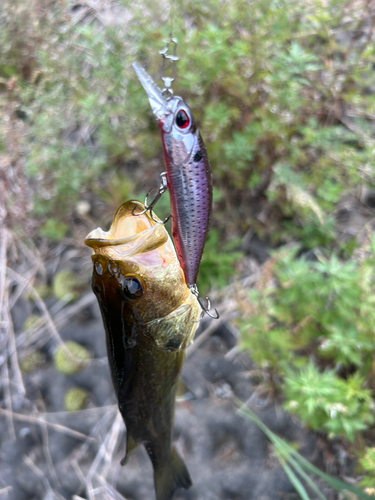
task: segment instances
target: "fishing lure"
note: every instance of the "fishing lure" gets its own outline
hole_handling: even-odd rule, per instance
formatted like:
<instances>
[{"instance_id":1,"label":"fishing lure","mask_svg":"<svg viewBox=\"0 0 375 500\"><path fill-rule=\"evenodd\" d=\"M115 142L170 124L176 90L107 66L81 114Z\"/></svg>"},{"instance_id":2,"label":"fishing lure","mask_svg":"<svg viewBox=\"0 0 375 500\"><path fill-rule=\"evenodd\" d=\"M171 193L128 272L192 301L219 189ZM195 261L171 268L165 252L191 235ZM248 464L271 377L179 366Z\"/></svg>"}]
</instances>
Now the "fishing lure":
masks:
<instances>
[{"instance_id":1,"label":"fishing lure","mask_svg":"<svg viewBox=\"0 0 375 500\"><path fill-rule=\"evenodd\" d=\"M181 97L174 96L170 86L175 77L176 47L176 39L170 39L174 44L174 54L170 56L166 55L169 45L162 51L163 59L163 73L165 59L171 59L173 63L173 78L162 77L166 86L163 91L159 88L143 68L134 62L133 67L147 95L161 132L166 167L166 171L160 175L162 180L157 197L148 205L146 196L144 212L132 214L139 215L149 210L152 218L153 208L160 197L168 188L170 193L173 237L179 261L184 273L186 282L191 291L197 298L203 310L211 317L216 319L220 316L215 309L216 316L210 313L210 304L209 299L207 309L201 302L196 284L197 276L205 242L208 232L212 206L212 183L210 166L205 145L196 124L191 110Z\"/></svg>"},{"instance_id":2,"label":"fishing lure","mask_svg":"<svg viewBox=\"0 0 375 500\"><path fill-rule=\"evenodd\" d=\"M93 249L93 270L92 287L99 303L106 332L107 351L113 384L118 400L120 410L127 429L126 457L137 445L143 444L153 465L155 487L157 500L171 500L174 492L179 487L188 488L192 485L188 469L172 444L174 409L178 378L182 367L186 347L193 338L201 311L197 299L188 289L171 240L163 225L157 224L160 220L146 213L136 219L132 214L132 210L144 211L144 204L130 200L119 207L108 233L99 228L87 235L85 243Z\"/></svg>"}]
</instances>

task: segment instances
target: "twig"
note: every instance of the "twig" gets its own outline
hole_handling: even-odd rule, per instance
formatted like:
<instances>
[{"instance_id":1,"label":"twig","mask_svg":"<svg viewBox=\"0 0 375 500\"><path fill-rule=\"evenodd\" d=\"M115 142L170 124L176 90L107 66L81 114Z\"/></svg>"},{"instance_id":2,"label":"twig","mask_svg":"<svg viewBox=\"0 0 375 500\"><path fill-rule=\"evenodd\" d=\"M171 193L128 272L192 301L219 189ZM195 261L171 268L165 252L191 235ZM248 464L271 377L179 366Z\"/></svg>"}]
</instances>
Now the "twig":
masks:
<instances>
[{"instance_id":1,"label":"twig","mask_svg":"<svg viewBox=\"0 0 375 500\"><path fill-rule=\"evenodd\" d=\"M7 494L13 489L12 486L8 486L6 487L1 489L0 491L0 495Z\"/></svg>"},{"instance_id":2,"label":"twig","mask_svg":"<svg viewBox=\"0 0 375 500\"><path fill-rule=\"evenodd\" d=\"M14 415L12 409L12 405L10 388L9 383L9 375L7 363L6 358L3 364L3 386L5 395L4 400L8 410L0 409L0 414L2 412L6 412L6 416L8 427L9 433L12 441L16 441L16 436L13 421Z\"/></svg>"},{"instance_id":3,"label":"twig","mask_svg":"<svg viewBox=\"0 0 375 500\"><path fill-rule=\"evenodd\" d=\"M49 447L49 441L48 428L45 421L41 423L42 430L43 448L44 455L53 481L55 486L57 488L61 486L61 484L57 476L56 472L50 452Z\"/></svg>"},{"instance_id":4,"label":"twig","mask_svg":"<svg viewBox=\"0 0 375 500\"><path fill-rule=\"evenodd\" d=\"M114 498L118 500L128 500L123 496L108 483L102 476L99 475L97 476L99 481L102 485L105 491L110 494L109 498L112 499Z\"/></svg>"},{"instance_id":5,"label":"twig","mask_svg":"<svg viewBox=\"0 0 375 500\"><path fill-rule=\"evenodd\" d=\"M72 412L62 411L64 412L48 412L43 415L44 418L55 418L77 416L82 416L93 413L108 413L117 409L117 405L115 403L114 405L110 405L99 407L89 408Z\"/></svg>"},{"instance_id":6,"label":"twig","mask_svg":"<svg viewBox=\"0 0 375 500\"><path fill-rule=\"evenodd\" d=\"M87 483L87 493L90 500L95 500L95 492L93 486L92 481L103 458L108 463L112 456L115 444L116 444L120 430L120 425L122 425L122 418L119 412L117 415L112 425L110 432L106 436L105 440L100 447L96 456L88 472L86 481Z\"/></svg>"},{"instance_id":7,"label":"twig","mask_svg":"<svg viewBox=\"0 0 375 500\"><path fill-rule=\"evenodd\" d=\"M53 316L49 315L48 309L46 309L50 319L52 323L48 323L50 327L53 325L53 329L58 332L63 326L71 320L71 318L81 311L81 310L95 302L95 296L90 292L83 296L74 304L70 306L64 308ZM31 336L27 338L23 337L19 343L18 341L18 346L25 344L26 348L42 339L42 338L46 332L47 322L36 329ZM60 335L57 333L58 337ZM45 306L44 302L42 301Z\"/></svg>"},{"instance_id":8,"label":"twig","mask_svg":"<svg viewBox=\"0 0 375 500\"><path fill-rule=\"evenodd\" d=\"M53 490L48 480L45 476L43 472L39 469L29 456L26 455L22 457L27 466L28 465L35 474L39 477L43 484L46 490L52 498L56 498L60 500L67 500L63 496Z\"/></svg>"},{"instance_id":9,"label":"twig","mask_svg":"<svg viewBox=\"0 0 375 500\"><path fill-rule=\"evenodd\" d=\"M4 302L5 310L5 318L7 325L7 333L9 349L8 350L11 364L16 384L19 391L22 396L26 395L26 390L24 385L22 376L21 371L19 365L17 354L15 337L14 332L13 323L9 312L8 301Z\"/></svg>"},{"instance_id":10,"label":"twig","mask_svg":"<svg viewBox=\"0 0 375 500\"><path fill-rule=\"evenodd\" d=\"M74 449L68 458L71 461L73 458L77 463L80 459L86 452L90 444L89 437L95 436L96 442L100 445L102 441L99 430L106 424L110 417L115 414L115 411L118 411L117 405L113 405L110 411L109 411L103 416L101 418L93 427L90 432L90 434L86 440L82 443L78 449Z\"/></svg>"},{"instance_id":11,"label":"twig","mask_svg":"<svg viewBox=\"0 0 375 500\"><path fill-rule=\"evenodd\" d=\"M81 485L79 488L79 490L83 490L84 487L86 483L86 478L85 478L81 469L78 464L77 459L76 461L75 459L70 462L71 466L72 467L81 483ZM81 498L79 497L77 496L77 498Z\"/></svg>"},{"instance_id":12,"label":"twig","mask_svg":"<svg viewBox=\"0 0 375 500\"><path fill-rule=\"evenodd\" d=\"M121 435L121 431L124 427L123 419L120 413L118 412L115 420L113 425L111 429L105 457L106 466L102 474L105 478L107 476L108 468L112 462L115 451L119 440L119 436Z\"/></svg>"},{"instance_id":13,"label":"twig","mask_svg":"<svg viewBox=\"0 0 375 500\"><path fill-rule=\"evenodd\" d=\"M7 230L2 226L0 234L0 318L2 315L2 311L4 300L6 285L6 262L7 240Z\"/></svg>"},{"instance_id":14,"label":"twig","mask_svg":"<svg viewBox=\"0 0 375 500\"><path fill-rule=\"evenodd\" d=\"M11 416L15 420L37 424L41 425L45 425L55 430L64 434L69 435L76 438L80 440L84 440L88 439L95 442L96 440L92 437L86 435L82 433L69 428L60 424L49 422L40 416L29 416L12 412L8 410L0 408L0 415L7 417Z\"/></svg>"}]
</instances>

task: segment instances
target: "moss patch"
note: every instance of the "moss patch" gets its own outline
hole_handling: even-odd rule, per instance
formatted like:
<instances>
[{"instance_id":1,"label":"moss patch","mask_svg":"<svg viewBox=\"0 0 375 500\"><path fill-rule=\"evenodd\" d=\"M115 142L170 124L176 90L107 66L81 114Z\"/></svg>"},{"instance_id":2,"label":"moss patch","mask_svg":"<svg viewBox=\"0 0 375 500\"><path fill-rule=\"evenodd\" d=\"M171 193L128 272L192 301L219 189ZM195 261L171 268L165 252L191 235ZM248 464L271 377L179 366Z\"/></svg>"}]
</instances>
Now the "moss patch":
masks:
<instances>
[{"instance_id":1,"label":"moss patch","mask_svg":"<svg viewBox=\"0 0 375 500\"><path fill-rule=\"evenodd\" d=\"M89 352L86 348L79 344L73 341L69 341L64 344L58 347L54 355L54 361L56 369L61 373L68 375L73 374L83 369L85 365L90 358Z\"/></svg>"}]
</instances>

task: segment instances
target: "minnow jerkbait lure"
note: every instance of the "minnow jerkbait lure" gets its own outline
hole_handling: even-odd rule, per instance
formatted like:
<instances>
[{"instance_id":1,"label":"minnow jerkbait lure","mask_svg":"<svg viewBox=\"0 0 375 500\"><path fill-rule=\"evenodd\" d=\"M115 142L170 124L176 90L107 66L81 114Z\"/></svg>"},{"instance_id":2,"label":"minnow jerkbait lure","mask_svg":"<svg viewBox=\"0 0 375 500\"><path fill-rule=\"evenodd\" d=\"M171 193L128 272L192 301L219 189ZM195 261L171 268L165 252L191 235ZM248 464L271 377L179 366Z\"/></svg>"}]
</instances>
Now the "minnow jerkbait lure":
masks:
<instances>
[{"instance_id":1,"label":"minnow jerkbait lure","mask_svg":"<svg viewBox=\"0 0 375 500\"><path fill-rule=\"evenodd\" d=\"M157 500L171 500L176 489L180 487L189 488L192 484L188 470L172 444L174 409L177 384L183 362L186 347L193 338L201 311L197 299L188 289L171 240L164 226L157 223L160 219L152 219L148 212L137 218L132 215L133 210L141 211L145 209L141 202L131 201L122 205L117 211L109 231L105 232L99 228L90 233L84 242L94 250L92 258L94 264L92 286L100 307L106 332L107 351L113 385L117 396L120 410L127 429L126 455L138 445L143 444L152 462Z\"/></svg>"},{"instance_id":2,"label":"minnow jerkbait lure","mask_svg":"<svg viewBox=\"0 0 375 500\"><path fill-rule=\"evenodd\" d=\"M169 87L174 78L169 79L167 88L162 91L142 67L133 62L135 71L147 94L153 112L156 118L161 132L166 168L166 172L162 174L162 182L157 196L151 204L146 206L145 210L149 210L152 216L153 207L164 191L168 188L170 193L173 237L179 261L184 273L186 282L192 293L196 295L204 311L214 318L220 317L215 309L216 316L209 313L210 305L205 309L199 298L196 282L205 242L208 232L212 207L212 188L211 171L206 149L203 140L197 127L191 110L181 97L173 95Z\"/></svg>"}]
</instances>

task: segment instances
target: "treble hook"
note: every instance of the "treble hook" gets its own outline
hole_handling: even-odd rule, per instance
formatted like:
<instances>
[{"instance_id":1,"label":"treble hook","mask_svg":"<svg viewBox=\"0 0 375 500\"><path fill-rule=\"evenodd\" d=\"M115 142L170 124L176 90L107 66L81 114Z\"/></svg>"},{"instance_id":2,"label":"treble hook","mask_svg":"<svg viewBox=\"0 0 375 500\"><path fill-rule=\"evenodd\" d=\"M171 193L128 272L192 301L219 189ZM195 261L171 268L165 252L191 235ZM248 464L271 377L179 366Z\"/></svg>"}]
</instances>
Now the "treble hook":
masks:
<instances>
[{"instance_id":1,"label":"treble hook","mask_svg":"<svg viewBox=\"0 0 375 500\"><path fill-rule=\"evenodd\" d=\"M155 205L165 191L168 189L167 186L166 172L160 173L161 180L161 184L159 188L158 193L152 202L148 206L148 197L151 192L154 189L152 188L149 190L145 198L145 202L144 203L145 209L140 212L135 213L136 206L133 207L132 214L134 216L139 216L145 214L148 210L153 221L159 224L164 224L170 219L171 215L163 221L158 220L154 218L153 209Z\"/></svg>"},{"instance_id":2,"label":"treble hook","mask_svg":"<svg viewBox=\"0 0 375 500\"><path fill-rule=\"evenodd\" d=\"M211 307L211 303L208 297L206 296L207 303L207 307L205 307L199 295L199 292L197 288L196 284L192 285L188 287L193 294L197 298L198 302L202 309L202 313L200 319L197 321L200 321L203 317L205 312L210 318L215 319L219 319L220 316L216 308L214 309L215 313L215 315L214 315L210 313Z\"/></svg>"}]
</instances>

